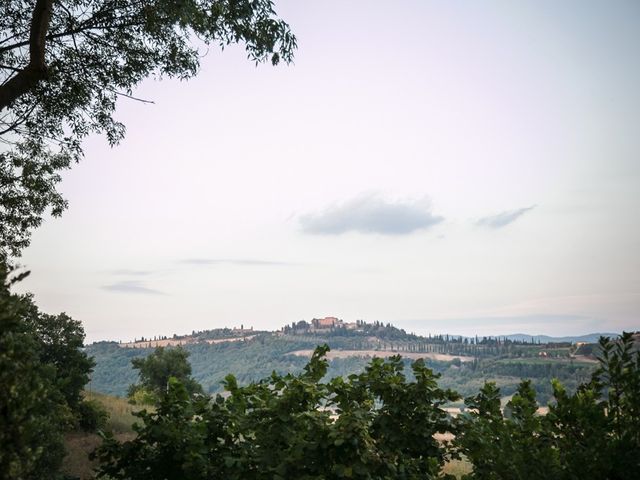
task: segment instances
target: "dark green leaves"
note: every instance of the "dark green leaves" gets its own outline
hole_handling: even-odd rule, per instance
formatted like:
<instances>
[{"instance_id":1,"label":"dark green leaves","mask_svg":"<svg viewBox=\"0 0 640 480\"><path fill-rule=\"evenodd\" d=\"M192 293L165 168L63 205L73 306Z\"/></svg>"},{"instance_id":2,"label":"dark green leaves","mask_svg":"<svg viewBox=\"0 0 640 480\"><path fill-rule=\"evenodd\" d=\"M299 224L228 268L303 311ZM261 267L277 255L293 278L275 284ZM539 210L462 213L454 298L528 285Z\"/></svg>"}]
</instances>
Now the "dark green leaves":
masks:
<instances>
[{"instance_id":1,"label":"dark green leaves","mask_svg":"<svg viewBox=\"0 0 640 480\"><path fill-rule=\"evenodd\" d=\"M559 381L553 381L555 402L546 416L538 414L535 394L530 381L522 381L515 395L506 405L503 413L500 407L500 393L495 384L487 383L477 396L466 399L468 412L460 417L456 446L473 463L472 479L532 479L547 478L567 479L602 478L635 479L640 468L640 427L638 411L640 407L640 359L631 334L625 332L619 340L600 339L601 352L600 367L589 382L580 385L574 394L569 394Z\"/></svg>"}]
</instances>

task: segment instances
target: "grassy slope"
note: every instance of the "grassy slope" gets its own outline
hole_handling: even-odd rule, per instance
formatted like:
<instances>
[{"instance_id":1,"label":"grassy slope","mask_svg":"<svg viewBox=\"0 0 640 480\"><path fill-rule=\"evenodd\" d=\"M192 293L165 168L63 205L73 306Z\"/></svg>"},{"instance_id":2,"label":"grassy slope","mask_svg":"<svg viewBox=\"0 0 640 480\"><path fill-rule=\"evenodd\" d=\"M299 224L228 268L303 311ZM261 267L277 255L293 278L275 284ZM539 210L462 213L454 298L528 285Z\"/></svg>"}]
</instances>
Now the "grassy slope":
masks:
<instances>
[{"instance_id":1,"label":"grassy slope","mask_svg":"<svg viewBox=\"0 0 640 480\"><path fill-rule=\"evenodd\" d=\"M85 480L94 479L95 475L93 470L96 465L88 459L89 455L102 442L98 434L91 434L83 432L70 432L65 437L65 442L67 454L63 462L63 472L71 476ZM116 438L121 441L131 439L134 435L132 426L136 418L132 414L135 408L124 399L98 393L85 392L85 396L102 404L109 414L109 419L106 429L113 431Z\"/></svg>"}]
</instances>

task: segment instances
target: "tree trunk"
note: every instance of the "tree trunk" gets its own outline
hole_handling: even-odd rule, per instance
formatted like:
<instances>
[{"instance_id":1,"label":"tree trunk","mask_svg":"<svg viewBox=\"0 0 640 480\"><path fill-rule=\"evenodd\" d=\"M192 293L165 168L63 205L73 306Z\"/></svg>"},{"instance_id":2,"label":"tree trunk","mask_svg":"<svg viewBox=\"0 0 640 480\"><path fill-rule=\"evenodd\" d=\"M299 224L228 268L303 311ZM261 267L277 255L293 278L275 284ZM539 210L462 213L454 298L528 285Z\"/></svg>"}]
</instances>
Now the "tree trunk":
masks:
<instances>
[{"instance_id":1,"label":"tree trunk","mask_svg":"<svg viewBox=\"0 0 640 480\"><path fill-rule=\"evenodd\" d=\"M16 74L0 87L0 111L8 107L17 99L31 90L42 80L46 77L47 69L45 61L45 40L49 27L51 16L53 0L37 0L33 13L31 24L29 42L29 62L27 66Z\"/></svg>"}]
</instances>

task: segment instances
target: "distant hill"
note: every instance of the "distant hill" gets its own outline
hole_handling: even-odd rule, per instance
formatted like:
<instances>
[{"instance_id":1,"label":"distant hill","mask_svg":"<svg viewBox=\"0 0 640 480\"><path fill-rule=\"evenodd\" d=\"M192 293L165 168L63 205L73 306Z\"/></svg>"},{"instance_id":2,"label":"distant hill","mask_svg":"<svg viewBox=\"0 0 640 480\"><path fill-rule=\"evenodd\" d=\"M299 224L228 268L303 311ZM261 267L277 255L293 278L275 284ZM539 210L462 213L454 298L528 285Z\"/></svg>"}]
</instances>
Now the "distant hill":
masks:
<instances>
[{"instance_id":1,"label":"distant hill","mask_svg":"<svg viewBox=\"0 0 640 480\"><path fill-rule=\"evenodd\" d=\"M513 341L531 342L533 338L533 343L562 343L566 342L573 343L583 342L588 343L597 343L600 337L603 336L612 338L616 338L620 334L614 333L592 333L579 336L572 336L556 337L544 335L532 335L520 333L507 335L506 338Z\"/></svg>"},{"instance_id":2,"label":"distant hill","mask_svg":"<svg viewBox=\"0 0 640 480\"><path fill-rule=\"evenodd\" d=\"M137 380L137 373L132 367L131 360L149 355L157 346L180 347L189 351L194 378L210 393L222 392L222 383L227 374L234 374L241 385L267 377L274 371L282 374L302 371L314 346L326 343L331 347L327 377L342 376L362 371L373 356L386 357L399 354L404 357L408 376L412 374L408 364L420 357L436 372L442 374L439 382L443 387L456 389L463 397L475 394L485 380L490 379L498 385L505 396L513 394L521 378L531 378L541 403L545 405L552 393L550 378L560 378L569 389L588 378L594 367L594 361L585 357L589 352L580 352L570 343L596 341L601 334L566 337L536 336L521 334L497 337L466 337L446 335L415 335L390 324L362 322L347 323L333 317L291 323L274 332L259 331L248 328L207 330L179 336L153 336L126 343L99 342L86 346L86 352L97 361L90 384L92 390L114 395L124 396L128 386Z\"/></svg>"}]
</instances>

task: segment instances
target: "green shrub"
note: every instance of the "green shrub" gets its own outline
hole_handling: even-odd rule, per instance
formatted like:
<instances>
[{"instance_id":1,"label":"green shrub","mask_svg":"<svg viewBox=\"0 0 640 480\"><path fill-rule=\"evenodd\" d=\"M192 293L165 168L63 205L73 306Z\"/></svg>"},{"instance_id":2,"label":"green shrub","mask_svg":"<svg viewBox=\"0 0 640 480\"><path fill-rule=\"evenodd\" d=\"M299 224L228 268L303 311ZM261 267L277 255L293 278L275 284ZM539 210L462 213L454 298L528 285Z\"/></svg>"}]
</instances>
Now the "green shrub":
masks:
<instances>
[{"instance_id":1,"label":"green shrub","mask_svg":"<svg viewBox=\"0 0 640 480\"><path fill-rule=\"evenodd\" d=\"M104 407L97 400L83 400L78 404L77 411L78 425L84 432L95 432L102 429L106 426L109 416Z\"/></svg>"}]
</instances>

